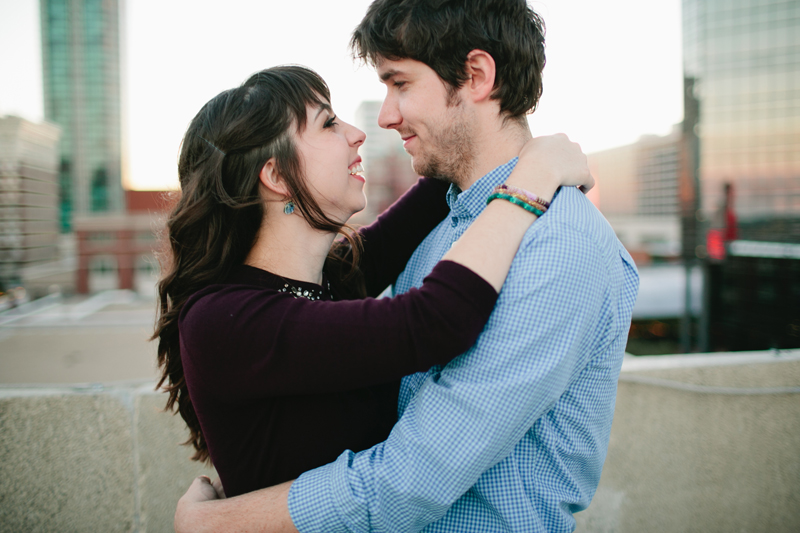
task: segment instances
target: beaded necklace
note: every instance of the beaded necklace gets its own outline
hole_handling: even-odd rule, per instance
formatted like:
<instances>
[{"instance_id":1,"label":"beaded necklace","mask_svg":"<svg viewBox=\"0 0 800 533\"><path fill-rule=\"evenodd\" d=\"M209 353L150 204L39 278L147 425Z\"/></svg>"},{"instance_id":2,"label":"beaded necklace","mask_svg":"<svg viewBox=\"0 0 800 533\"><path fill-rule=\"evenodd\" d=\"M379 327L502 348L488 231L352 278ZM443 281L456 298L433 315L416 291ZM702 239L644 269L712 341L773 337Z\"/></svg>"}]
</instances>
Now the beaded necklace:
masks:
<instances>
[{"instance_id":1,"label":"beaded necklace","mask_svg":"<svg viewBox=\"0 0 800 533\"><path fill-rule=\"evenodd\" d=\"M278 290L280 292L289 293L295 298L304 298L310 300L320 300L324 293L323 289L302 289L291 285L284 277L284 287ZM326 284L328 293L331 294L330 283L326 277L324 281Z\"/></svg>"}]
</instances>

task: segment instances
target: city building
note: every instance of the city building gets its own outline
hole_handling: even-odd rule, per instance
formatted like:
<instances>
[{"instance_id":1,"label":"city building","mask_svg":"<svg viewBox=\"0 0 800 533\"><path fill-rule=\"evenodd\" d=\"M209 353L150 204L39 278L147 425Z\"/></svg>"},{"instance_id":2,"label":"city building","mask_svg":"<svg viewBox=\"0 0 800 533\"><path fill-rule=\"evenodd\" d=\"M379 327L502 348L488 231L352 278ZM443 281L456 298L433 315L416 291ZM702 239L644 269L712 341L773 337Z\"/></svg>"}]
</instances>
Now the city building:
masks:
<instances>
[{"instance_id":1,"label":"city building","mask_svg":"<svg viewBox=\"0 0 800 533\"><path fill-rule=\"evenodd\" d=\"M44 104L46 119L62 128L59 165L61 224L62 232L71 229L72 215L124 211L124 199L121 181L121 153L120 0L40 0Z\"/></svg>"},{"instance_id":2,"label":"city building","mask_svg":"<svg viewBox=\"0 0 800 533\"><path fill-rule=\"evenodd\" d=\"M0 291L20 284L23 269L54 260L58 256L59 218L58 173L58 146L60 131L57 126L47 123L36 124L14 116L0 117Z\"/></svg>"},{"instance_id":3,"label":"city building","mask_svg":"<svg viewBox=\"0 0 800 533\"><path fill-rule=\"evenodd\" d=\"M177 199L177 194L169 191L125 191L127 212L101 215L79 216L74 217L74 230L76 238L77 264L75 274L75 293L88 294L110 289L128 289L151 294L159 274L158 253L165 230L165 224L168 214Z\"/></svg>"},{"instance_id":4,"label":"city building","mask_svg":"<svg viewBox=\"0 0 800 533\"><path fill-rule=\"evenodd\" d=\"M678 195L678 176L680 169L680 155L679 151L680 131L676 126L671 133L665 136L647 135L641 137L637 144L637 165L635 190L637 203L637 214L648 217L667 216L675 217L679 212Z\"/></svg>"},{"instance_id":5,"label":"city building","mask_svg":"<svg viewBox=\"0 0 800 533\"><path fill-rule=\"evenodd\" d=\"M367 198L367 208L353 218L352 222L359 224L367 224L371 222L418 180L418 176L411 167L411 158L404 150L402 140L396 131L381 128L377 123L382 101L363 101L356 111L355 124L367 134L367 141L359 151L363 159L366 180L365 191Z\"/></svg>"},{"instance_id":6,"label":"city building","mask_svg":"<svg viewBox=\"0 0 800 533\"><path fill-rule=\"evenodd\" d=\"M668 136L644 135L635 143L598 152L588 155L590 168L597 182L594 201L639 265L648 264L654 259L669 260L677 258L680 252L680 223L677 191L680 166L679 144L681 136L677 126Z\"/></svg>"},{"instance_id":7,"label":"city building","mask_svg":"<svg viewBox=\"0 0 800 533\"><path fill-rule=\"evenodd\" d=\"M683 0L683 50L686 85L694 89L687 100L696 99L697 113L695 130L699 140L698 180L700 185L700 206L706 220L711 220L723 204L725 184L732 183L736 195L734 205L740 227L740 239L800 242L800 2L788 0L739 0L735 2L712 0Z\"/></svg>"},{"instance_id":8,"label":"city building","mask_svg":"<svg viewBox=\"0 0 800 533\"><path fill-rule=\"evenodd\" d=\"M705 274L704 311L699 323L697 345L701 351L800 348L800 2L781 0L738 0L732 3L715 0L683 0L684 118L682 158L683 169L680 187L682 210L684 254L687 264L701 258ZM690 347L688 320L683 333L685 349Z\"/></svg>"},{"instance_id":9,"label":"city building","mask_svg":"<svg viewBox=\"0 0 800 533\"><path fill-rule=\"evenodd\" d=\"M635 190L636 186L636 145L632 144L592 153L587 156L590 169L596 181L595 204L605 216L620 215L627 216L636 215L637 205Z\"/></svg>"}]
</instances>

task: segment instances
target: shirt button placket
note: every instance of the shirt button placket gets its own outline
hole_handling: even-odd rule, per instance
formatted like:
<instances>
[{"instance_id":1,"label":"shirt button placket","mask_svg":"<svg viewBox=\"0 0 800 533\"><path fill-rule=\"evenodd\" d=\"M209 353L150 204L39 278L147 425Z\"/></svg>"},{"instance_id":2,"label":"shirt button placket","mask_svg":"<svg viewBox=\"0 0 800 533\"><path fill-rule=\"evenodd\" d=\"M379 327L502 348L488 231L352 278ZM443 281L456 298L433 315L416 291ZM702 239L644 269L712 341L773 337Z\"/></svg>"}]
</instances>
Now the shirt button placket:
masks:
<instances>
[{"instance_id":1,"label":"shirt button placket","mask_svg":"<svg viewBox=\"0 0 800 533\"><path fill-rule=\"evenodd\" d=\"M454 244L459 237L460 236L459 227L460 218L459 217L460 212L456 209L453 209L453 213L451 216L451 237L450 248Z\"/></svg>"}]
</instances>

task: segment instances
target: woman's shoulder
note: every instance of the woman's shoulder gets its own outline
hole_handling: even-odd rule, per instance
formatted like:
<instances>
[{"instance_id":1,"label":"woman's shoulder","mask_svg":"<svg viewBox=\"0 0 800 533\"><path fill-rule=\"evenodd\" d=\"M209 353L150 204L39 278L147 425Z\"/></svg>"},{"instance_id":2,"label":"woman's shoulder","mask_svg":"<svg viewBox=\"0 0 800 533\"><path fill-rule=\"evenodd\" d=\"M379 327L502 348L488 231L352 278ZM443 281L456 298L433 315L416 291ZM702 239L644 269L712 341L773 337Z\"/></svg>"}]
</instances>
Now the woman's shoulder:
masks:
<instances>
[{"instance_id":1,"label":"woman's shoulder","mask_svg":"<svg viewBox=\"0 0 800 533\"><path fill-rule=\"evenodd\" d=\"M179 327L182 337L189 335L196 338L206 338L210 335L225 335L237 321L247 320L247 316L257 312L262 313L279 312L280 305L293 299L275 289L251 285L232 283L222 283L208 286L191 295L182 308L179 318Z\"/></svg>"},{"instance_id":2,"label":"woman's shoulder","mask_svg":"<svg viewBox=\"0 0 800 533\"><path fill-rule=\"evenodd\" d=\"M271 303L274 299L282 300L281 296L287 296L276 289L267 287L238 283L219 283L210 285L197 291L188 298L181 311L180 320L196 320L206 316L217 318L226 315L231 315L237 310L256 301L264 303Z\"/></svg>"},{"instance_id":3,"label":"woman's shoulder","mask_svg":"<svg viewBox=\"0 0 800 533\"><path fill-rule=\"evenodd\" d=\"M239 265L222 281L214 283L200 289L190 296L183 306L181 313L180 320L204 321L207 317L216 320L225 316L235 315L237 310L246 304L251 305L255 302L269 303L281 294L278 277L266 271L245 265Z\"/></svg>"}]
</instances>

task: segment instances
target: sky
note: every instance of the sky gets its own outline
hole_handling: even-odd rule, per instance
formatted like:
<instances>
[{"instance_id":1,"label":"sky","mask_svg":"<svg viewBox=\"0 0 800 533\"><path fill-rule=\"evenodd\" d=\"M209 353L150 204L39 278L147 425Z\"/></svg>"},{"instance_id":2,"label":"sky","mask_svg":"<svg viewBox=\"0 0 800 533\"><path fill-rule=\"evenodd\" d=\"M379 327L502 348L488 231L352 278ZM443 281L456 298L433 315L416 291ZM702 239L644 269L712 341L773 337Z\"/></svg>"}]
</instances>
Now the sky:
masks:
<instances>
[{"instance_id":1,"label":"sky","mask_svg":"<svg viewBox=\"0 0 800 533\"><path fill-rule=\"evenodd\" d=\"M353 122L360 101L382 99L385 91L371 68L353 63L348 50L349 36L372 0L305 0L298 2L252 0L124 0L123 70L123 138L127 147L125 187L137 189L160 189L177 187L177 158L180 141L190 121L204 103L221 91L238 85L254 72L273 65L290 63L306 65L319 72L331 87L333 108L344 121ZM682 92L680 0L529 0L529 4L544 18L547 27L543 98L529 121L534 135L565 132L589 153L633 142L644 134L665 134L682 119ZM38 0L0 0L0 116L12 114L34 121L44 120Z\"/></svg>"}]
</instances>

